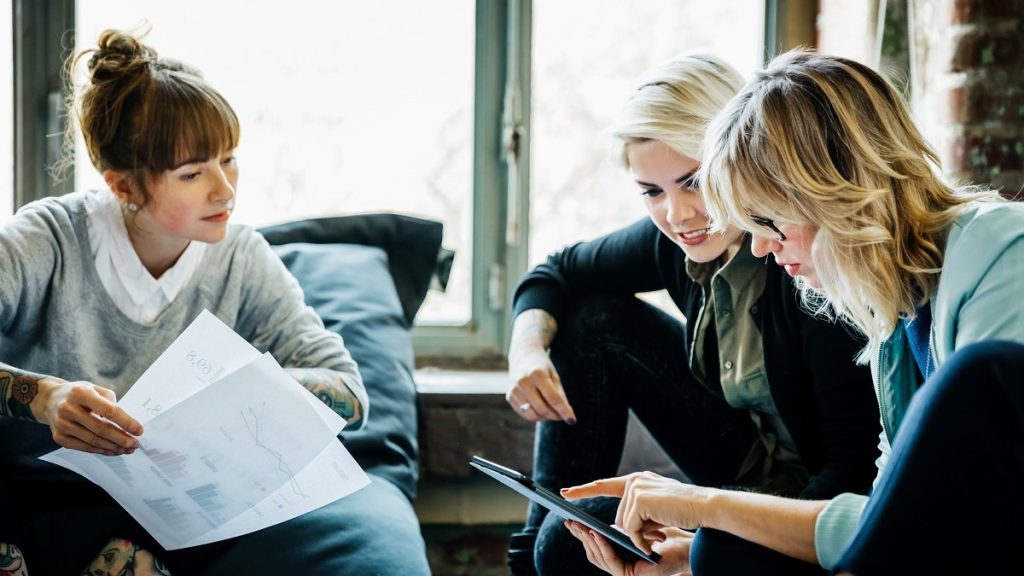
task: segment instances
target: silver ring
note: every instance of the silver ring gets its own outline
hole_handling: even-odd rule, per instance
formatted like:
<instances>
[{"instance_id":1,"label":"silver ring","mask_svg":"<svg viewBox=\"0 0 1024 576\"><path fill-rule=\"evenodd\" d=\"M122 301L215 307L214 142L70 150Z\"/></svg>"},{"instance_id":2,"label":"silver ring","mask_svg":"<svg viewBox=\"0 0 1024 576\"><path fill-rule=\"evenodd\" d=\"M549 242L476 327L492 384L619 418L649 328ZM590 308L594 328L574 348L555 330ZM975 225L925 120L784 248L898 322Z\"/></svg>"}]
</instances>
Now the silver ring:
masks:
<instances>
[{"instance_id":1,"label":"silver ring","mask_svg":"<svg viewBox=\"0 0 1024 576\"><path fill-rule=\"evenodd\" d=\"M524 403L519 406L519 410L521 413L525 413L529 411L531 409L531 405L527 402L528 403Z\"/></svg>"}]
</instances>

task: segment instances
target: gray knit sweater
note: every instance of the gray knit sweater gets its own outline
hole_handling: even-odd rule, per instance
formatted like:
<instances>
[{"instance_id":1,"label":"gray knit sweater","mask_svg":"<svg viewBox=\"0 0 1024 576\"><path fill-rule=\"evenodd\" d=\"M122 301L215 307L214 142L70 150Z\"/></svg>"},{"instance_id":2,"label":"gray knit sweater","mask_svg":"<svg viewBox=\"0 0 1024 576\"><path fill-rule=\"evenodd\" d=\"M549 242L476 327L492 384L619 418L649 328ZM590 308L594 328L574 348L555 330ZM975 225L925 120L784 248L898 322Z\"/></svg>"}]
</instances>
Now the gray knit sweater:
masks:
<instances>
[{"instance_id":1,"label":"gray knit sweater","mask_svg":"<svg viewBox=\"0 0 1024 576\"><path fill-rule=\"evenodd\" d=\"M225 239L210 245L191 280L152 325L141 325L122 314L100 282L91 252L83 192L29 203L0 228L0 363L35 373L71 380L84 380L114 390L120 398L159 355L192 322L205 307L262 352L269 351L283 367L328 368L343 373L344 380L363 406L364 422L369 410L365 389L355 363L338 335L325 329L318 315L304 303L302 290L260 234L248 226L232 225Z\"/></svg>"}]
</instances>

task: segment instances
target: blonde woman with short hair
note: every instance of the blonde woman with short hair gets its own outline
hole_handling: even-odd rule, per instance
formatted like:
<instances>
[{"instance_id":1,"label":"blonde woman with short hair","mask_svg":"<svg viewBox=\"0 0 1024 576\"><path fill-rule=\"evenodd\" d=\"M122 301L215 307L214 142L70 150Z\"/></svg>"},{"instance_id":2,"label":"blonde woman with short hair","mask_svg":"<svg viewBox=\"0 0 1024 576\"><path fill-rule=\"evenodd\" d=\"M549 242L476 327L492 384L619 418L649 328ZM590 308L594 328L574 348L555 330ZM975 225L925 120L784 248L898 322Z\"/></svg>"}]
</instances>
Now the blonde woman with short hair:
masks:
<instances>
[{"instance_id":1,"label":"blonde woman with short hair","mask_svg":"<svg viewBox=\"0 0 1024 576\"><path fill-rule=\"evenodd\" d=\"M1024 205L1000 201L995 193L981 188L948 186L940 179L936 154L921 137L897 91L876 72L854 61L796 50L776 59L730 103L709 130L701 178L709 213L716 223L736 225L754 234L753 254L771 258L798 280L805 304L820 314L844 320L869 338L859 358L871 366L883 424L877 477L870 497L851 493L812 503L752 495L745 501L655 478L627 478L581 491L625 494L618 518L636 542L643 542L642 526L718 526L741 508L752 521L731 527L741 537L833 569L862 576L878 574L999 573L1022 564L1024 493L1024 302Z\"/></svg>"},{"instance_id":2,"label":"blonde woman with short hair","mask_svg":"<svg viewBox=\"0 0 1024 576\"><path fill-rule=\"evenodd\" d=\"M814 318L801 308L791 278L749 253L750 236L735 227L712 233L702 198L692 179L699 167L705 126L743 85L740 75L719 57L689 53L656 67L639 80L611 131L619 161L632 175L650 217L590 242L580 243L553 255L524 278L514 296L515 320L508 362L514 382L506 397L519 416L538 423L533 479L546 487L562 487L614 475L623 453L628 413L632 410L686 475L700 485L813 499L827 498L848 490L868 490L878 421L867 370L852 362L860 343L842 326ZM821 568L751 544L720 531L666 531L656 547L663 557L660 564L606 565L596 562L558 519L533 506L524 533L515 537L510 554L514 574L577 574L634 569L643 574L822 574ZM687 320L685 324L634 297L635 293L665 289ZM612 520L616 502L597 500L581 504Z\"/></svg>"}]
</instances>

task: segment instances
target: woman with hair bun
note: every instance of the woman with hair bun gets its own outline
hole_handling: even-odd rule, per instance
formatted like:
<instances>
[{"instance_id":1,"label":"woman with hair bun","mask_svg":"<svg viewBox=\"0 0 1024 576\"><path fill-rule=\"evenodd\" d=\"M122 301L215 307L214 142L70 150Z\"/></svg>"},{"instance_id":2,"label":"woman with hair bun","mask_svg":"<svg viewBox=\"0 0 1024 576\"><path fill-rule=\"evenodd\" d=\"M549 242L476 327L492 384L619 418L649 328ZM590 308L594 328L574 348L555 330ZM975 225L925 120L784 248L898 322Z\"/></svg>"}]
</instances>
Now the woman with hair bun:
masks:
<instances>
[{"instance_id":1,"label":"woman with hair bun","mask_svg":"<svg viewBox=\"0 0 1024 576\"><path fill-rule=\"evenodd\" d=\"M797 50L778 57L731 101L709 130L702 177L709 214L716 223L740 226L754 235L753 254L772 258L797 280L805 305L822 315L844 321L868 337L859 359L870 365L883 426L873 490L840 494L833 499L805 502L761 495L738 500L714 491L662 480L629 477L588 492L622 494L619 521L635 541L643 541L642 532L658 525L723 527L746 539L799 558L816 559L825 568L860 576L898 574L1002 574L1024 565L1022 514L1024 509L1024 304L1020 293L1024 269L1024 205L1003 201L995 192L979 187L953 187L941 181L938 158L919 132L898 92L880 74L852 60Z\"/></svg>"},{"instance_id":2,"label":"woman with hair bun","mask_svg":"<svg viewBox=\"0 0 1024 576\"><path fill-rule=\"evenodd\" d=\"M878 419L866 369L854 365L854 354L862 344L839 325L816 319L801 309L790 277L749 253L750 235L733 226L714 233L693 175L699 170L705 126L742 87L742 77L721 58L687 53L652 69L640 80L611 129L617 160L633 174L650 217L593 241L581 243L553 255L524 278L516 291L509 368L514 381L506 397L519 416L538 423L532 477L544 487L564 487L614 475L623 453L628 413L631 408L682 471L699 486L726 487L737 495L752 492L816 499L869 488ZM630 570L645 574L811 574L823 573L819 567L746 542L720 530L658 531L661 564L625 564L613 554L605 562L579 525L569 527L534 504L524 531L513 537L509 554L514 574L570 574ZM633 295L665 288L687 321L683 323ZM580 504L608 520L614 519L616 501L601 498Z\"/></svg>"},{"instance_id":3,"label":"woman with hair bun","mask_svg":"<svg viewBox=\"0 0 1024 576\"><path fill-rule=\"evenodd\" d=\"M69 112L77 119L90 159L109 189L47 198L26 205L0 229L0 481L4 485L0 534L0 571L19 573L143 573L218 574L267 573L336 574L341 572L428 574L422 539L410 507L407 517L383 514L400 495L374 484L352 495L282 524L230 540L172 552L164 551L104 492L80 476L36 458L60 446L105 455L123 455L137 450L144 427L115 404L158 355L206 308L257 348L271 353L287 372L346 420L350 428L363 426L368 412L366 393L356 365L338 334L329 331L304 301L300 288L260 234L248 226L228 225L236 200L239 166L234 152L241 135L233 107L193 68L165 58L129 33L109 29L100 35L97 47L80 52L68 61ZM78 64L86 59L90 79L80 90L71 82ZM401 535L401 551L379 539L380 534ZM72 153L75 127L68 125L68 153Z\"/></svg>"}]
</instances>

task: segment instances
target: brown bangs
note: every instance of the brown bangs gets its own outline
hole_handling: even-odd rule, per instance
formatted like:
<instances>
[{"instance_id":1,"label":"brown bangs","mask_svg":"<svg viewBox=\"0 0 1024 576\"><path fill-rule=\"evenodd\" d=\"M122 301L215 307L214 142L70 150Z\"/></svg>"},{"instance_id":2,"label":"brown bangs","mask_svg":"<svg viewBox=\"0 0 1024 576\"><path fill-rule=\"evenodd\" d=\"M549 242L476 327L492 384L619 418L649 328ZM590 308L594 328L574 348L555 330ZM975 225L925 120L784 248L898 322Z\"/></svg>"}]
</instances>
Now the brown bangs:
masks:
<instances>
[{"instance_id":1,"label":"brown bangs","mask_svg":"<svg viewBox=\"0 0 1024 576\"><path fill-rule=\"evenodd\" d=\"M189 162L206 160L238 146L240 135L240 126L235 112L223 97L197 76L181 71L163 70L156 73L150 86L151 93L143 100L147 104L139 116L139 125L135 133L145 135L145 140L137 143L136 156L139 167L154 173L166 171Z\"/></svg>"}]
</instances>

